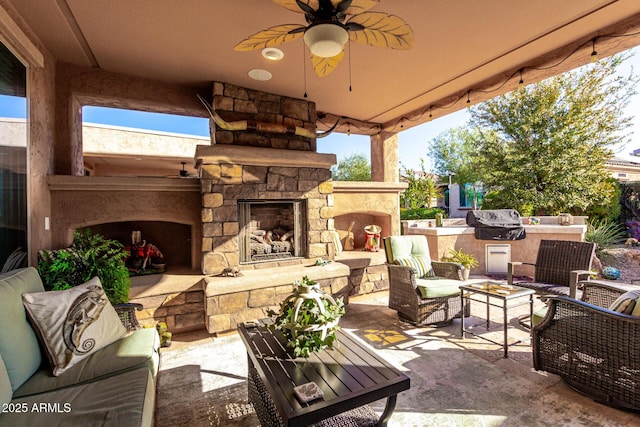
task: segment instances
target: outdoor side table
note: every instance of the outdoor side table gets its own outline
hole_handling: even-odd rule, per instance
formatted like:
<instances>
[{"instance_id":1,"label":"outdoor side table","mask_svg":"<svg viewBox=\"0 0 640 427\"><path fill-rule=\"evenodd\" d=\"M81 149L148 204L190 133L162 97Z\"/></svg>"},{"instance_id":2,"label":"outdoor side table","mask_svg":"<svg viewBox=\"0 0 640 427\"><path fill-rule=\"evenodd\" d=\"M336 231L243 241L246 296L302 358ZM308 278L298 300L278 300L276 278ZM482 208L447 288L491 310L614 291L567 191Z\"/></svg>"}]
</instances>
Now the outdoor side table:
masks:
<instances>
[{"instance_id":1,"label":"outdoor side table","mask_svg":"<svg viewBox=\"0 0 640 427\"><path fill-rule=\"evenodd\" d=\"M512 285L503 284L499 282L488 281L483 283L466 284L459 286L461 302L464 306L465 299L472 301L480 302L486 304L486 329L489 330L490 320L490 306L503 308L503 342L501 343L484 336L478 334L466 328L464 316L461 319L461 336L465 339L465 333L469 333L487 341L503 346L504 353L504 357L508 358L508 347L522 342L526 340L517 340L511 343L508 342L508 309L524 305L529 304L529 313L532 318L533 314L533 305L535 292L534 290ZM477 295L482 298L473 298ZM500 303L492 302L496 300Z\"/></svg>"},{"instance_id":2,"label":"outdoor side table","mask_svg":"<svg viewBox=\"0 0 640 427\"><path fill-rule=\"evenodd\" d=\"M286 344L280 333L265 327L266 320L255 323L239 323L237 329L247 349L249 370L248 381L249 397L263 426L307 426L334 417L339 420L340 415L353 414L353 418L369 421L368 415L373 415L373 420L364 424L385 426L395 408L397 393L410 389L410 378L341 329L336 333L338 342L333 349L314 353L307 358L293 358L287 353ZM302 404L295 396L294 387L305 384L314 381L323 392L324 397ZM379 419L367 404L387 397L385 410Z\"/></svg>"}]
</instances>

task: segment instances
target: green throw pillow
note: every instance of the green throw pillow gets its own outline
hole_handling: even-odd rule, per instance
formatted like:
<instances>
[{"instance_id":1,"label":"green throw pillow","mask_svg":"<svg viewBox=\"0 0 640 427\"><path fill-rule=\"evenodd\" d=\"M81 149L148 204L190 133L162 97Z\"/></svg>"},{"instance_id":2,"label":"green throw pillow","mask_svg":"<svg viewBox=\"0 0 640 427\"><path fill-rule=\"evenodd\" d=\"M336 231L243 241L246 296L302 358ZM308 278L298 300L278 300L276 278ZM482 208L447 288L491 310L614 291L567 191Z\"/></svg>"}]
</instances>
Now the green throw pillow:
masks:
<instances>
[{"instance_id":1,"label":"green throw pillow","mask_svg":"<svg viewBox=\"0 0 640 427\"><path fill-rule=\"evenodd\" d=\"M413 257L401 258L396 258L395 261L396 264L404 266L413 268L416 272L417 278L424 278L435 277L435 273L433 270L431 262L428 258L420 256Z\"/></svg>"},{"instance_id":2,"label":"green throw pillow","mask_svg":"<svg viewBox=\"0 0 640 427\"><path fill-rule=\"evenodd\" d=\"M0 275L0 326L0 350L13 392L18 388L37 371L42 362L42 356L36 335L29 322L22 303L22 294L26 292L39 292L44 290L40 277L36 269L31 267L11 271Z\"/></svg>"}]
</instances>

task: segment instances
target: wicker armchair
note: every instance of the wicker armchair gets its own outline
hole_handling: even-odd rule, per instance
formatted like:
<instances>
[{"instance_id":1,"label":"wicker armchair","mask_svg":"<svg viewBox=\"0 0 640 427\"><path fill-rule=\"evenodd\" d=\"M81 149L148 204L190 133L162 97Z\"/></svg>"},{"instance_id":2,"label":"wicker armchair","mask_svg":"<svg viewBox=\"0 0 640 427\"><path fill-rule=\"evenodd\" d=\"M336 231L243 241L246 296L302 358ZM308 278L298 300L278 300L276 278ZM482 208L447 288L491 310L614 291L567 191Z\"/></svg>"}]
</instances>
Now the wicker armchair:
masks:
<instances>
[{"instance_id":1,"label":"wicker armchair","mask_svg":"<svg viewBox=\"0 0 640 427\"><path fill-rule=\"evenodd\" d=\"M142 328L139 323L135 312L143 310L143 305L136 303L123 303L114 305L114 308L120 319L127 331L131 331Z\"/></svg>"},{"instance_id":2,"label":"wicker armchair","mask_svg":"<svg viewBox=\"0 0 640 427\"><path fill-rule=\"evenodd\" d=\"M508 284L533 289L539 294L545 295L550 294L567 296L580 299L581 293L577 288L578 281L582 278L588 278L593 258L595 254L595 243L555 240L541 240L539 247L535 264L520 262L509 262L508 267ZM535 265L534 282L524 282L514 281L514 268L518 265Z\"/></svg>"},{"instance_id":3,"label":"wicker armchair","mask_svg":"<svg viewBox=\"0 0 640 427\"><path fill-rule=\"evenodd\" d=\"M532 329L534 369L558 374L570 386L599 402L626 409L640 410L640 318L611 311L606 308L626 290L595 281L581 283L583 290L583 301L561 296L548 297L549 306L544 320Z\"/></svg>"},{"instance_id":4,"label":"wicker armchair","mask_svg":"<svg viewBox=\"0 0 640 427\"><path fill-rule=\"evenodd\" d=\"M461 317L463 311L461 306L459 289L455 285L452 293L446 296L427 298L423 297L418 288L418 283L415 269L393 263L402 254L394 254L391 243L392 239L412 239L415 246L419 246L422 254L429 254L426 236L417 235L415 236L392 236L383 239L386 253L389 279L389 307L397 311L400 318L418 326L433 324L449 323L455 318ZM427 280L435 285L440 281L462 281L462 266L456 263L431 261L434 272L437 277ZM469 317L470 309L468 302L464 308L464 316Z\"/></svg>"}]
</instances>

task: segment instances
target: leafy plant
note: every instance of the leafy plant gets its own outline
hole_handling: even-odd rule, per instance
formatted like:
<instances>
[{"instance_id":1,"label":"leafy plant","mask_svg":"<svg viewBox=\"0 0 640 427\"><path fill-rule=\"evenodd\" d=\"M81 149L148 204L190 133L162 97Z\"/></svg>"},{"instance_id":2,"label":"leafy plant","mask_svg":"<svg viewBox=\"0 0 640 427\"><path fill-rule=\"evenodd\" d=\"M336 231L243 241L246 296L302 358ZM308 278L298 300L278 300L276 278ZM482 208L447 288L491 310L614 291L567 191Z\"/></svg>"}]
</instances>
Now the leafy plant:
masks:
<instances>
[{"instance_id":1,"label":"leafy plant","mask_svg":"<svg viewBox=\"0 0 640 427\"><path fill-rule=\"evenodd\" d=\"M602 251L616 244L622 243L627 238L627 232L624 226L618 223L596 220L587 223L587 231L585 234L585 241L589 242L596 243L596 251L599 258L602 254Z\"/></svg>"},{"instance_id":2,"label":"leafy plant","mask_svg":"<svg viewBox=\"0 0 640 427\"><path fill-rule=\"evenodd\" d=\"M427 207L425 208L432 208L433 199L442 196L442 191L436 184L433 174L427 172L423 159L420 159L420 164L421 170L417 172L409 169L403 165L404 172L401 177L408 185L407 189L400 194L400 201L401 205L412 209Z\"/></svg>"},{"instance_id":3,"label":"leafy plant","mask_svg":"<svg viewBox=\"0 0 640 427\"><path fill-rule=\"evenodd\" d=\"M337 322L345 312L343 298L334 299L320 290L318 283L304 276L302 281L295 281L293 293L280 304L279 314L272 310L268 310L267 314L273 318L274 322L270 327L274 330L280 330L283 336L287 341L287 346L292 349L294 357L307 357L313 352L328 348L332 348L336 340L335 332L339 329ZM317 293L319 298L308 298L309 293ZM323 311L319 306L318 302L322 303ZM327 329L323 335L323 328Z\"/></svg>"},{"instance_id":4,"label":"leafy plant","mask_svg":"<svg viewBox=\"0 0 640 427\"><path fill-rule=\"evenodd\" d=\"M427 208L407 209L401 208L400 212L400 216L401 220L427 219L434 219L437 213L445 214L445 210L438 208Z\"/></svg>"},{"instance_id":5,"label":"leafy plant","mask_svg":"<svg viewBox=\"0 0 640 427\"><path fill-rule=\"evenodd\" d=\"M479 265L477 260L473 254L469 254L465 253L462 249L456 250L452 248L449 252L450 255L442 258L442 261L447 262L455 262L460 264L464 266L468 270Z\"/></svg>"},{"instance_id":6,"label":"leafy plant","mask_svg":"<svg viewBox=\"0 0 640 427\"><path fill-rule=\"evenodd\" d=\"M106 294L112 304L116 304L128 301L128 296L131 283L128 270L123 262L127 255L122 244L115 240L105 239L101 234L94 234L88 229L75 231L71 248L49 251L42 251L37 269L47 290L64 290L84 283L95 276L99 278Z\"/></svg>"}]
</instances>

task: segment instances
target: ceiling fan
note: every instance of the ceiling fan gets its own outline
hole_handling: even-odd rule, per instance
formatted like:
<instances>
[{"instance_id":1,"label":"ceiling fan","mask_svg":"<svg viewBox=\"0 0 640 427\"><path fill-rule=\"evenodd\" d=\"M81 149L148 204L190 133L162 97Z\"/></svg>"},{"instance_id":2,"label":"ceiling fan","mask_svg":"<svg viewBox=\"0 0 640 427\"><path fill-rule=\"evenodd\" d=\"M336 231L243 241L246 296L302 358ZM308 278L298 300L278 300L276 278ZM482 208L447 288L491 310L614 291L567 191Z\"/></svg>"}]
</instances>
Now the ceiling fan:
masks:
<instances>
[{"instance_id":1,"label":"ceiling fan","mask_svg":"<svg viewBox=\"0 0 640 427\"><path fill-rule=\"evenodd\" d=\"M414 42L413 30L403 19L397 16L381 12L373 12L367 11L378 4L381 0L272 0L277 4L297 13L304 13L308 25L286 24L268 28L250 36L235 46L235 51L248 51L272 47L301 38L309 48L314 70L319 77L325 76L334 70L344 56L344 46L348 40L376 47L396 49L410 49Z\"/></svg>"}]
</instances>

